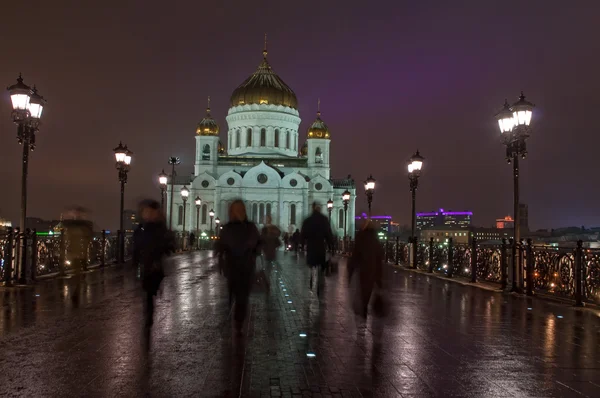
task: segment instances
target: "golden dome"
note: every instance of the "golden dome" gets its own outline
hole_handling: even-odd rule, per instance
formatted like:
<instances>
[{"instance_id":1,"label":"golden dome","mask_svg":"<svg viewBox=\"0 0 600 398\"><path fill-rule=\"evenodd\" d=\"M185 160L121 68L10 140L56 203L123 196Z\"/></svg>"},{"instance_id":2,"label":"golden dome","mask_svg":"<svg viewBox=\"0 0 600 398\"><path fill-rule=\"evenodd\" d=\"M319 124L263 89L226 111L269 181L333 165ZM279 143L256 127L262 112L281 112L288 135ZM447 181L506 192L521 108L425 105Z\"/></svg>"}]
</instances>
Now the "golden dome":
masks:
<instances>
[{"instance_id":1,"label":"golden dome","mask_svg":"<svg viewBox=\"0 0 600 398\"><path fill-rule=\"evenodd\" d=\"M240 105L251 104L264 104L281 105L297 109L297 97L293 91L273 70L267 60L266 46L263 55L263 60L256 71L242 83L239 87L235 89L231 96L230 103L232 107Z\"/></svg>"},{"instance_id":2,"label":"golden dome","mask_svg":"<svg viewBox=\"0 0 600 398\"><path fill-rule=\"evenodd\" d=\"M219 133L219 127L215 120L212 117L210 111L210 97L208 97L208 106L206 110L206 116L198 123L196 131L196 135L209 136L217 136Z\"/></svg>"},{"instance_id":3,"label":"golden dome","mask_svg":"<svg viewBox=\"0 0 600 398\"><path fill-rule=\"evenodd\" d=\"M302 147L301 146L300 153L300 157L304 157L308 156L308 144L306 141Z\"/></svg>"},{"instance_id":4,"label":"golden dome","mask_svg":"<svg viewBox=\"0 0 600 398\"><path fill-rule=\"evenodd\" d=\"M308 138L321 138L330 139L330 133L327 125L322 121L320 117L321 114L319 110L317 113L317 117L308 130L308 135L307 133Z\"/></svg>"}]
</instances>

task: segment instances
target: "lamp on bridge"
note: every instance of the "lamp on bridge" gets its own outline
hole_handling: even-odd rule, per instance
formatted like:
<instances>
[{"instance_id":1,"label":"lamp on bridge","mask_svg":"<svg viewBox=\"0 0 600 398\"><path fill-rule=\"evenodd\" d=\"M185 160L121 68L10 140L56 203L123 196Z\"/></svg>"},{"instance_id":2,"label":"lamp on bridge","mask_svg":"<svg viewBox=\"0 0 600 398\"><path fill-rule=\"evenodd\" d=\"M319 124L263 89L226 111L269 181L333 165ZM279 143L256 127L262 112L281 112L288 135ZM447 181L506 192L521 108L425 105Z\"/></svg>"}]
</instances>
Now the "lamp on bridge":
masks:
<instances>
[{"instance_id":1,"label":"lamp on bridge","mask_svg":"<svg viewBox=\"0 0 600 398\"><path fill-rule=\"evenodd\" d=\"M24 83L21 74L17 79L17 83L12 85L7 88L10 96L13 110L12 113L13 122L17 125L17 135L18 143L23 146L22 163L21 198L20 232L25 233L26 229L25 222L27 215L27 184L29 152L34 150L35 146L35 135L39 130L41 116L46 102L43 97L39 95L35 85L32 89ZM26 261L20 261L20 279L22 283L26 282ZM11 278L11 270L8 270L7 279ZM19 275L19 270L15 270L15 276ZM21 251L21 255L25 256L25 251Z\"/></svg>"},{"instance_id":2,"label":"lamp on bridge","mask_svg":"<svg viewBox=\"0 0 600 398\"><path fill-rule=\"evenodd\" d=\"M127 174L130 168L133 153L125 146L120 142L118 146L113 150L115 155L116 167L118 171L118 177L120 184L120 204L119 227L120 225L118 260L120 263L124 263L125 249L124 213L124 203L125 185L127 182Z\"/></svg>"},{"instance_id":3,"label":"lamp on bridge","mask_svg":"<svg viewBox=\"0 0 600 398\"><path fill-rule=\"evenodd\" d=\"M220 234L220 220L217 216L215 220L216 228L216 234L214 234L218 237Z\"/></svg>"},{"instance_id":4,"label":"lamp on bridge","mask_svg":"<svg viewBox=\"0 0 600 398\"><path fill-rule=\"evenodd\" d=\"M200 197L198 195L195 199L196 211L196 238L197 242L200 236L199 233L199 229L200 223L199 225L200 215L200 211L202 203L202 201Z\"/></svg>"},{"instance_id":5,"label":"lamp on bridge","mask_svg":"<svg viewBox=\"0 0 600 398\"><path fill-rule=\"evenodd\" d=\"M160 189L161 189L161 208L164 212L164 197L167 186L168 181L168 177L164 171L164 168L159 175L158 177Z\"/></svg>"},{"instance_id":6,"label":"lamp on bridge","mask_svg":"<svg viewBox=\"0 0 600 398\"><path fill-rule=\"evenodd\" d=\"M210 231L211 237L212 239L213 233L213 221L215 214L214 210L212 208L209 212L209 216L211 221Z\"/></svg>"},{"instance_id":7,"label":"lamp on bridge","mask_svg":"<svg viewBox=\"0 0 600 398\"><path fill-rule=\"evenodd\" d=\"M331 199L327 201L327 208L329 220L330 225L331 223L331 216L333 208L333 202Z\"/></svg>"},{"instance_id":8,"label":"lamp on bridge","mask_svg":"<svg viewBox=\"0 0 600 398\"><path fill-rule=\"evenodd\" d=\"M182 247L185 251L186 241L186 236L185 238L186 230L186 216L187 200L189 196L190 192L188 188L184 185L181 190L181 195L183 203L183 224L182 237L183 241L182 243Z\"/></svg>"},{"instance_id":9,"label":"lamp on bridge","mask_svg":"<svg viewBox=\"0 0 600 398\"><path fill-rule=\"evenodd\" d=\"M344 241L348 240L347 239L347 215L348 205L350 200L351 194L348 190L345 190L342 195L342 199L344 208Z\"/></svg>"},{"instance_id":10,"label":"lamp on bridge","mask_svg":"<svg viewBox=\"0 0 600 398\"><path fill-rule=\"evenodd\" d=\"M513 195L514 217L514 237L512 251L512 283L511 292L521 292L522 288L517 281L522 279L524 269L522 260L518 254L521 252L520 247L520 222L519 205L520 201L519 196L519 158L525 159L527 154L526 141L529 137L531 131L530 126L534 104L526 100L522 91L519 100L511 106L506 99L502 109L495 116L499 124L502 141L506 148L506 159L508 163L513 165L513 178L514 188ZM532 277L528 272L527 279L527 295L533 295L532 285L533 283ZM507 285L504 268L503 268L502 283L504 289Z\"/></svg>"},{"instance_id":11,"label":"lamp on bridge","mask_svg":"<svg viewBox=\"0 0 600 398\"><path fill-rule=\"evenodd\" d=\"M371 217L371 208L374 190L375 188L375 179L374 179L371 174L364 183L365 193L367 195L368 205L369 217Z\"/></svg>"},{"instance_id":12,"label":"lamp on bridge","mask_svg":"<svg viewBox=\"0 0 600 398\"><path fill-rule=\"evenodd\" d=\"M412 254L411 259L412 267L416 269L416 251L417 247L416 228L416 191L418 187L418 182L423 164L424 160L417 149L415 154L409 159L407 169L408 167L408 175L410 182L410 187L412 198L411 228L411 237L410 241L412 245Z\"/></svg>"}]
</instances>

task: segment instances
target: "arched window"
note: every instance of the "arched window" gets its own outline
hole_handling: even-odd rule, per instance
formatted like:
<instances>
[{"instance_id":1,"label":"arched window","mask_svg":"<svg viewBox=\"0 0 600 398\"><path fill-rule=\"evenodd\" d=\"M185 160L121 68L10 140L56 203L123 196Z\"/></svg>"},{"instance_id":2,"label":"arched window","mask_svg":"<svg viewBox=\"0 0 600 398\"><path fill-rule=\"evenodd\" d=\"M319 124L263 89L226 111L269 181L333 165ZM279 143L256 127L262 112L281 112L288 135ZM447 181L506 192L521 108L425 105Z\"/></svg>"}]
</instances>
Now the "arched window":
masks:
<instances>
[{"instance_id":1,"label":"arched window","mask_svg":"<svg viewBox=\"0 0 600 398\"><path fill-rule=\"evenodd\" d=\"M260 133L260 146L264 147L265 145L266 147L266 130L263 128Z\"/></svg>"},{"instance_id":2,"label":"arched window","mask_svg":"<svg viewBox=\"0 0 600 398\"><path fill-rule=\"evenodd\" d=\"M297 151L297 141L294 141L294 151Z\"/></svg>"},{"instance_id":3,"label":"arched window","mask_svg":"<svg viewBox=\"0 0 600 398\"><path fill-rule=\"evenodd\" d=\"M274 133L274 147L279 147L279 134L280 134L279 130L276 129Z\"/></svg>"},{"instance_id":4,"label":"arched window","mask_svg":"<svg viewBox=\"0 0 600 398\"><path fill-rule=\"evenodd\" d=\"M267 216L271 216L271 203L267 203L266 206L266 214Z\"/></svg>"},{"instance_id":5,"label":"arched window","mask_svg":"<svg viewBox=\"0 0 600 398\"><path fill-rule=\"evenodd\" d=\"M287 131L286 136L286 149L291 149L290 144L290 133L291 132Z\"/></svg>"},{"instance_id":6,"label":"arched window","mask_svg":"<svg viewBox=\"0 0 600 398\"><path fill-rule=\"evenodd\" d=\"M178 225L182 225L183 223L183 207L184 206L180 205L178 207L178 214L177 218L178 222L177 223Z\"/></svg>"},{"instance_id":7,"label":"arched window","mask_svg":"<svg viewBox=\"0 0 600 398\"><path fill-rule=\"evenodd\" d=\"M207 204L203 204L201 210L201 224L207 224Z\"/></svg>"},{"instance_id":8,"label":"arched window","mask_svg":"<svg viewBox=\"0 0 600 398\"><path fill-rule=\"evenodd\" d=\"M202 156L202 160L210 160L210 146L207 144L206 144L203 149Z\"/></svg>"},{"instance_id":9,"label":"arched window","mask_svg":"<svg viewBox=\"0 0 600 398\"><path fill-rule=\"evenodd\" d=\"M252 206L252 219L254 222L258 221L258 206L255 202Z\"/></svg>"},{"instance_id":10,"label":"arched window","mask_svg":"<svg viewBox=\"0 0 600 398\"><path fill-rule=\"evenodd\" d=\"M290 207L290 224L296 224L296 206L295 204L291 204Z\"/></svg>"},{"instance_id":11,"label":"arched window","mask_svg":"<svg viewBox=\"0 0 600 398\"><path fill-rule=\"evenodd\" d=\"M252 145L252 129L248 128L250 129L247 129L246 144L247 147L251 147Z\"/></svg>"},{"instance_id":12,"label":"arched window","mask_svg":"<svg viewBox=\"0 0 600 398\"><path fill-rule=\"evenodd\" d=\"M259 209L259 224L264 224L265 206L263 203L261 203Z\"/></svg>"},{"instance_id":13,"label":"arched window","mask_svg":"<svg viewBox=\"0 0 600 398\"><path fill-rule=\"evenodd\" d=\"M236 148L240 148L241 146L240 136L240 132L239 129L236 133Z\"/></svg>"},{"instance_id":14,"label":"arched window","mask_svg":"<svg viewBox=\"0 0 600 398\"><path fill-rule=\"evenodd\" d=\"M320 147L318 147L315 152L315 163L323 163L323 155L321 150Z\"/></svg>"},{"instance_id":15,"label":"arched window","mask_svg":"<svg viewBox=\"0 0 600 398\"><path fill-rule=\"evenodd\" d=\"M338 216L338 228L344 228L344 213L343 209L339 209Z\"/></svg>"}]
</instances>

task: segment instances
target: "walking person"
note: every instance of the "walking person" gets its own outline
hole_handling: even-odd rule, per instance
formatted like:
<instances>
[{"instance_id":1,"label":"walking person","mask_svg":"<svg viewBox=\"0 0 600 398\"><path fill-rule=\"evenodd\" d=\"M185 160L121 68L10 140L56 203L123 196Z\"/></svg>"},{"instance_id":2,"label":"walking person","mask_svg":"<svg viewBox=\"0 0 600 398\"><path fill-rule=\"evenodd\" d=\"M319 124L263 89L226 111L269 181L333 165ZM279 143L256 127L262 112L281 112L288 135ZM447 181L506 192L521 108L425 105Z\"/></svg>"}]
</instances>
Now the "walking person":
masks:
<instances>
[{"instance_id":1,"label":"walking person","mask_svg":"<svg viewBox=\"0 0 600 398\"><path fill-rule=\"evenodd\" d=\"M140 215L144 226L140 238L140 258L143 288L146 293L145 307L146 319L146 325L149 329L153 323L154 308L155 304L154 300L159 290L161 283L165 276L163 266L163 257L171 252L174 248L175 243L172 241L172 237L167 228L165 220L159 203L154 200L147 200L140 203Z\"/></svg>"},{"instance_id":2,"label":"walking person","mask_svg":"<svg viewBox=\"0 0 600 398\"><path fill-rule=\"evenodd\" d=\"M67 218L62 222L66 237L66 252L67 264L70 264L73 273L70 279L69 289L73 303L76 307L79 303L81 285L85 280L83 274L88 264L88 248L92 239L93 231L93 223L87 219L87 211L80 207L74 207L67 212Z\"/></svg>"},{"instance_id":3,"label":"walking person","mask_svg":"<svg viewBox=\"0 0 600 398\"><path fill-rule=\"evenodd\" d=\"M261 243L263 254L263 268L265 281L267 292L270 292L270 279L271 271L274 265L276 257L277 249L281 246L281 242L280 238L281 234L281 230L277 226L272 224L272 218L268 215L266 218L266 222L261 231Z\"/></svg>"},{"instance_id":4,"label":"walking person","mask_svg":"<svg viewBox=\"0 0 600 398\"><path fill-rule=\"evenodd\" d=\"M307 257L307 263L311 268L310 287L312 290L313 284L313 280L317 277L317 294L320 294L321 286L323 282L323 272L327 265L327 250L332 248L333 244L333 236L328 218L321 213L320 206L315 202L313 205L313 213L303 223L300 238L301 243L306 245Z\"/></svg>"},{"instance_id":5,"label":"walking person","mask_svg":"<svg viewBox=\"0 0 600 398\"><path fill-rule=\"evenodd\" d=\"M297 253L299 251L300 241L300 232L297 228L296 231L292 234L292 238L291 239L293 251Z\"/></svg>"},{"instance_id":6,"label":"walking person","mask_svg":"<svg viewBox=\"0 0 600 398\"><path fill-rule=\"evenodd\" d=\"M257 227L247 219L246 209L242 200L235 200L229 208L229 221L220 232L220 238L215 245L215 250L227 278L230 298L235 300L234 321L237 332L241 332L246 315L250 292L254 279L256 268L256 258L260 251L260 237Z\"/></svg>"},{"instance_id":7,"label":"walking person","mask_svg":"<svg viewBox=\"0 0 600 398\"><path fill-rule=\"evenodd\" d=\"M380 294L375 288L382 289L382 280L383 262L384 254L382 246L379 241L374 223L369 220L365 220L364 224L356 236L354 249L352 255L348 263L348 280L350 284L353 275L356 271L358 278L358 287L357 295L354 299L355 312L359 315L365 317L367 316L369 302L375 289L376 294L376 300L374 303L374 310L383 312L383 299Z\"/></svg>"}]
</instances>

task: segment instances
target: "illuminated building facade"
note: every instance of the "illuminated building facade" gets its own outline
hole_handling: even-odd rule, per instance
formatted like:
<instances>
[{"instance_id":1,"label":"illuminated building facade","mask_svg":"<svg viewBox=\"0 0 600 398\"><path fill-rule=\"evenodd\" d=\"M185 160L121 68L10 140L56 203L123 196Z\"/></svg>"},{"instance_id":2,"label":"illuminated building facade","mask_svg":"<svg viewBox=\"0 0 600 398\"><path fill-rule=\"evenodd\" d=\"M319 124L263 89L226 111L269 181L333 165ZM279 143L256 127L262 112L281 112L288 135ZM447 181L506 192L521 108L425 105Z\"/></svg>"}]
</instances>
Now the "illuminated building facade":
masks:
<instances>
[{"instance_id":1,"label":"illuminated building facade","mask_svg":"<svg viewBox=\"0 0 600 398\"><path fill-rule=\"evenodd\" d=\"M417 229L423 230L424 229L444 226L447 227L454 227L466 229L471 228L473 213L469 211L463 211L459 212L447 211L443 209L439 209L439 211L433 212L427 212L417 213L416 219Z\"/></svg>"},{"instance_id":2,"label":"illuminated building facade","mask_svg":"<svg viewBox=\"0 0 600 398\"><path fill-rule=\"evenodd\" d=\"M214 225L209 215L211 208L222 223L228 222L228 208L234 200L240 199L245 202L249 220L263 226L268 215L283 232L291 233L300 228L303 221L310 213L312 202L320 203L323 214L327 215L326 202L333 200L331 218L333 232L339 237L344 236L344 224L347 216L347 235L353 239L355 228L355 206L356 192L354 180L349 176L345 178L332 178L330 174L330 147L332 138L328 127L322 119L319 109L307 132L307 140L303 146L299 146L299 127L301 122L296 94L273 70L267 59L267 52L265 47L262 60L256 71L232 92L227 117L226 145L222 144L219 135L220 127L211 115L210 102L205 116L197 125L195 137L196 145L194 172L190 175L184 172L174 178L172 230L182 231L184 214L186 231L213 231ZM166 198L167 220L171 219L171 185L169 180ZM180 192L185 185L190 192L185 213ZM347 190L351 193L346 215L341 195ZM194 201L197 196L202 200L198 222Z\"/></svg>"},{"instance_id":3,"label":"illuminated building facade","mask_svg":"<svg viewBox=\"0 0 600 398\"><path fill-rule=\"evenodd\" d=\"M513 229L514 227L514 220L511 216L507 216L499 220L498 218L496 221L496 228L501 229Z\"/></svg>"}]
</instances>

